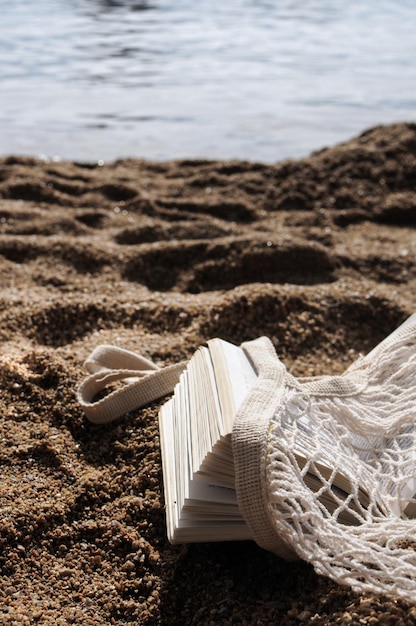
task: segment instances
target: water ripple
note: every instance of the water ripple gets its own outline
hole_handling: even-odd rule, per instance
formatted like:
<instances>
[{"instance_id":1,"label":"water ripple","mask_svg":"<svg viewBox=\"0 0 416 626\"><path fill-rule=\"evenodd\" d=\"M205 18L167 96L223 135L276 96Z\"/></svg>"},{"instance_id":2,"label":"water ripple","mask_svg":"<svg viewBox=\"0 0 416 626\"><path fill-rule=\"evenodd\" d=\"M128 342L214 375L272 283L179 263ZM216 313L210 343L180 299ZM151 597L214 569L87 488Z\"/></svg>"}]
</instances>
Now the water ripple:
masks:
<instances>
[{"instance_id":1,"label":"water ripple","mask_svg":"<svg viewBox=\"0 0 416 626\"><path fill-rule=\"evenodd\" d=\"M2 24L0 55L2 153L59 154L65 158L90 159L141 156L153 158L197 157L228 158L235 157L271 161L304 155L329 143L344 140L369 126L414 118L416 99L416 39L412 29L416 21L416 5L409 0L398 3L391 0L353 0L347 4L319 0L273 2L248 0L204 0L200 2L157 0L151 2L128 0L38 0L35 5L29 0L0 1ZM115 123L102 123L106 115Z\"/></svg>"}]
</instances>

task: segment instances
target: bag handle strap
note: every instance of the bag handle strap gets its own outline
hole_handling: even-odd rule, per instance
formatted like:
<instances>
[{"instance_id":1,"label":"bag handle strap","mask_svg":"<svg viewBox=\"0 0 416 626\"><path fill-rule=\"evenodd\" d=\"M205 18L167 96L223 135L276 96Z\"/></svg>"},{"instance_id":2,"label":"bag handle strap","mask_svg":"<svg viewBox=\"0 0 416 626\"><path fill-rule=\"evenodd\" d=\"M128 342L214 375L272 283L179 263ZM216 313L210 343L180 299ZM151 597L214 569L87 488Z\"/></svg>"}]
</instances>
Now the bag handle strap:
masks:
<instances>
[{"instance_id":1,"label":"bag handle strap","mask_svg":"<svg viewBox=\"0 0 416 626\"><path fill-rule=\"evenodd\" d=\"M416 313L414 313L403 323L387 337L365 356L358 358L342 375L334 376L326 376L303 378L296 378L287 373L286 384L312 396L338 396L336 397L356 395L364 391L368 385L368 370L372 362L376 361L386 352L390 352L398 343L411 340L414 342L416 334Z\"/></svg>"},{"instance_id":2,"label":"bag handle strap","mask_svg":"<svg viewBox=\"0 0 416 626\"><path fill-rule=\"evenodd\" d=\"M172 392L187 364L185 361L162 368L139 354L111 345L100 345L92 352L85 365L90 374L79 387L77 395L79 403L85 412L89 420L95 423L107 423L134 409L140 408ZM285 383L310 395L326 395L346 396L361 393L368 384L367 369L371 360L378 358L383 351L391 349L397 341L406 340L414 336L416 329L416 313L365 357L361 358L342 375L297 379L286 372ZM110 385L124 380L124 385L115 389L102 398L96 399L97 395Z\"/></svg>"},{"instance_id":3,"label":"bag handle strap","mask_svg":"<svg viewBox=\"0 0 416 626\"><path fill-rule=\"evenodd\" d=\"M151 361L135 353L116 346L106 345L101 345L94 350L84 364L90 374L80 385L77 392L77 397L79 404L90 421L97 424L108 423L115 420L131 410L140 408L159 398L171 393L178 382L179 378L187 363L183 362L160 368ZM118 382L124 383L103 397L97 399L98 394L111 385Z\"/></svg>"}]
</instances>

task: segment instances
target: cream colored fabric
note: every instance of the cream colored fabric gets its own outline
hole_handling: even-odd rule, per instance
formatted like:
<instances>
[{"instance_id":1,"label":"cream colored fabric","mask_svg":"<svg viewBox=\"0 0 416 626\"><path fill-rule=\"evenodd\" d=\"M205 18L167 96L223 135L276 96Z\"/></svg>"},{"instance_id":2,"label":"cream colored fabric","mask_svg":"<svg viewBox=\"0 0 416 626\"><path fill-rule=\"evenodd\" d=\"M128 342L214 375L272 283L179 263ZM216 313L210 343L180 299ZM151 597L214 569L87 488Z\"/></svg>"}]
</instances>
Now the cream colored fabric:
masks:
<instances>
[{"instance_id":1,"label":"cream colored fabric","mask_svg":"<svg viewBox=\"0 0 416 626\"><path fill-rule=\"evenodd\" d=\"M258 383L239 411L233 433L233 446L236 468L239 505L256 541L262 546L286 557L288 547L300 557L312 563L317 571L356 589L395 595L414 601L416 594L416 502L414 496L416 489L416 314L398 332L349 368L343 376L298 380L288 375L270 346L251 343L243 345L259 372ZM334 487L341 473L348 488L345 494Z\"/></svg>"},{"instance_id":2,"label":"cream colored fabric","mask_svg":"<svg viewBox=\"0 0 416 626\"><path fill-rule=\"evenodd\" d=\"M129 411L146 406L151 402L172 392L177 383L186 363L175 364L161 369L151 361L133 352L112 345L101 345L95 349L84 364L90 374L79 387L77 395L78 401L90 421L97 423L108 423L120 417ZM97 398L100 392L118 383L122 383L102 398Z\"/></svg>"},{"instance_id":3,"label":"cream colored fabric","mask_svg":"<svg viewBox=\"0 0 416 626\"><path fill-rule=\"evenodd\" d=\"M276 409L282 400L285 385L286 371L284 366L277 357L272 344L267 338L263 337L256 340L242 344L242 346L254 365L258 375L257 383L241 406L235 420L232 437L237 499L240 510L256 542L265 549L275 552L287 560L298 558L290 544L286 544L277 534L269 512L266 489L267 485L265 474L268 452L268 436L269 426Z\"/></svg>"}]
</instances>

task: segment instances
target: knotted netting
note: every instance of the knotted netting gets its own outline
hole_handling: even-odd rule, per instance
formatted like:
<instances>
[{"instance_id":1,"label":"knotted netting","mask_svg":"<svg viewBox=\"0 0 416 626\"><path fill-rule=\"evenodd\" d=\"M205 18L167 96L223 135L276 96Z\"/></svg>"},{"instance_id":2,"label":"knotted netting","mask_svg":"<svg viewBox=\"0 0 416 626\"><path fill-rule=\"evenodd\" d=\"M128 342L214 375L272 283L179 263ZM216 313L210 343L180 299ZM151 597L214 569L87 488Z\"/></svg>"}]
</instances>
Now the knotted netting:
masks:
<instances>
[{"instance_id":1,"label":"knotted netting","mask_svg":"<svg viewBox=\"0 0 416 626\"><path fill-rule=\"evenodd\" d=\"M393 594L414 602L416 594L416 316L412 316L406 324L367 356L359 359L341 376L297 380L287 372L266 339L245 343L245 349L258 369L260 392L254 390L237 417L233 435L239 504L257 542L264 547L284 556L300 557L312 563L318 573L326 575L340 583L349 584L356 590ZM256 430L255 419L262 413L261 427ZM258 467L257 480L247 478L254 473L254 464Z\"/></svg>"}]
</instances>

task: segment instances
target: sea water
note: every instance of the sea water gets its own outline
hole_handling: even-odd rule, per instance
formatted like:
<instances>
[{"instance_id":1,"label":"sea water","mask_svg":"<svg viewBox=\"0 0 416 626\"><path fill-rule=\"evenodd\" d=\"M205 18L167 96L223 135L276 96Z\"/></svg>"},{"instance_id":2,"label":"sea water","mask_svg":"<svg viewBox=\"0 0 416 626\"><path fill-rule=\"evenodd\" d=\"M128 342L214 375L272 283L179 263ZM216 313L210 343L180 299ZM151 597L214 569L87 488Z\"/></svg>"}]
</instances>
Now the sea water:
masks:
<instances>
[{"instance_id":1,"label":"sea water","mask_svg":"<svg viewBox=\"0 0 416 626\"><path fill-rule=\"evenodd\" d=\"M129 156L157 159L188 158L236 158L271 162L308 155L312 151L345 140L373 125L416 119L416 2L409 0L197 0L0 0L0 153L40 155L88 161L109 160Z\"/></svg>"}]
</instances>

